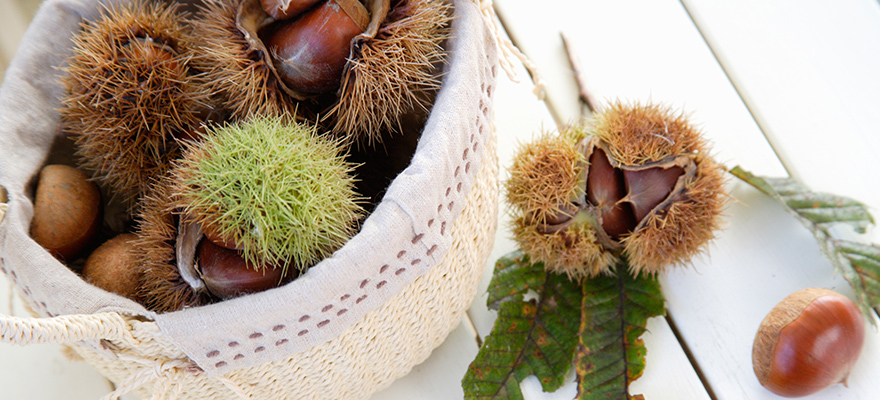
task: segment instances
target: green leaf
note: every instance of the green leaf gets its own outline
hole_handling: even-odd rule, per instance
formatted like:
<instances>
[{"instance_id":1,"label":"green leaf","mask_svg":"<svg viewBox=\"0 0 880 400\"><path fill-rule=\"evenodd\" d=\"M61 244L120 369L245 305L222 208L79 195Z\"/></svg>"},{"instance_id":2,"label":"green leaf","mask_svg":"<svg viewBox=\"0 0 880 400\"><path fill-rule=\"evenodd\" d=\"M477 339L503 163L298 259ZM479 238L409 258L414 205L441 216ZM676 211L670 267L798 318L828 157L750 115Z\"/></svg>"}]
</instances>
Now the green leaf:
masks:
<instances>
[{"instance_id":1,"label":"green leaf","mask_svg":"<svg viewBox=\"0 0 880 400\"><path fill-rule=\"evenodd\" d=\"M854 273L849 277L844 276L851 284L859 286L868 299L870 305L880 305L880 247L875 244L865 244L848 241L836 241L836 247L842 256L846 258L846 262L852 265Z\"/></svg>"},{"instance_id":2,"label":"green leaf","mask_svg":"<svg viewBox=\"0 0 880 400\"><path fill-rule=\"evenodd\" d=\"M842 223L852 226L857 232L864 233L866 228L874 222L866 206L852 199L831 194L811 192L808 188L797 181L789 178L765 178L756 176L737 166L730 171L735 176L782 203L790 213L812 232L823 251L835 267L853 288L860 308L867 315L872 307L880 303L880 247L835 239L829 229L835 224Z\"/></svg>"},{"instance_id":3,"label":"green leaf","mask_svg":"<svg viewBox=\"0 0 880 400\"><path fill-rule=\"evenodd\" d=\"M649 276L633 277L628 273L622 272L615 276L602 276L584 281L582 311L578 345L575 362L577 375L578 399L630 399L628 388L630 383L642 375L645 365L646 348L640 337L644 333L648 318L665 314L664 299L657 278ZM628 271L627 266L622 263L617 267L617 271Z\"/></svg>"},{"instance_id":4,"label":"green leaf","mask_svg":"<svg viewBox=\"0 0 880 400\"><path fill-rule=\"evenodd\" d=\"M532 264L518 251L499 260L490 287L489 306L498 309L498 318L462 381L466 399L483 400L522 399L519 383L528 376L536 375L545 391L554 391L561 387L571 366L576 345L581 302L581 290L579 284L570 280L565 276L545 271L542 264ZM525 293L533 289L538 298L523 302Z\"/></svg>"},{"instance_id":5,"label":"green leaf","mask_svg":"<svg viewBox=\"0 0 880 400\"><path fill-rule=\"evenodd\" d=\"M527 257L520 251L515 251L500 258L496 263L495 270L488 289L488 300L487 304L490 309L498 310L502 303L508 301L514 301L521 302L525 294L531 289L541 287L545 279L545 272L543 266L531 267Z\"/></svg>"}]
</instances>

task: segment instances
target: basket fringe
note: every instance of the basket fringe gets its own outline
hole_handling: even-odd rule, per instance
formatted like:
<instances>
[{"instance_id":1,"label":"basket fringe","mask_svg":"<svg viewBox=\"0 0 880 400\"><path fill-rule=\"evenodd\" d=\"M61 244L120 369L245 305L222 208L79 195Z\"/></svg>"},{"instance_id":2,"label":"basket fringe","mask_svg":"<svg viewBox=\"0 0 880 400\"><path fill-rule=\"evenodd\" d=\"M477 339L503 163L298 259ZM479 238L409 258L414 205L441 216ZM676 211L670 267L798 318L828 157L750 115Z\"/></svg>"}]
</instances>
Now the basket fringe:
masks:
<instances>
[{"instance_id":1,"label":"basket fringe","mask_svg":"<svg viewBox=\"0 0 880 400\"><path fill-rule=\"evenodd\" d=\"M499 57L499 64L506 73L509 79L514 82L520 82L515 71L514 58L521 61L531 76L534 86L532 91L540 101L545 99L545 86L542 78L538 71L537 66L523 53L519 49L503 32L496 19L496 14L492 0L480 0L480 5L481 13L493 32L494 39L501 52L501 57Z\"/></svg>"},{"instance_id":2,"label":"basket fringe","mask_svg":"<svg viewBox=\"0 0 880 400\"><path fill-rule=\"evenodd\" d=\"M151 361L149 366L132 375L112 392L104 396L101 400L117 400L123 395L127 394L140 387L149 383L162 379L163 383L162 390L157 391L153 398L159 400L166 399L165 394L167 394L173 384L177 381L176 376L180 374L191 366L191 362L180 360L169 360L165 361ZM167 399L172 400L179 398L181 392L178 385L178 389L175 393L174 397ZM132 360L136 357L119 357ZM136 361L147 361L142 359Z\"/></svg>"}]
</instances>

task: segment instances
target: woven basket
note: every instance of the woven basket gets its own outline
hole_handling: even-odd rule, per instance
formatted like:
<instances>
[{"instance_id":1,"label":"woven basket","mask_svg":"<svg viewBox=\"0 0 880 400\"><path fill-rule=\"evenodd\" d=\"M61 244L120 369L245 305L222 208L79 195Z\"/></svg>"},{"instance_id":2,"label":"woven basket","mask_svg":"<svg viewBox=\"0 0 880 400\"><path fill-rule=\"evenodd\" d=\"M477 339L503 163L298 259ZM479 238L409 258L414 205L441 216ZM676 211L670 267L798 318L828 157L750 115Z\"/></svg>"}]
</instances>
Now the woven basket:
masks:
<instances>
[{"instance_id":1,"label":"woven basket","mask_svg":"<svg viewBox=\"0 0 880 400\"><path fill-rule=\"evenodd\" d=\"M93 0L46 0L36 16L0 88L0 186L8 192L7 204L0 205L0 267L39 318L0 317L0 338L5 342L18 344L65 343L118 386L107 398L131 392L145 398L203 399L364 399L402 376L427 357L457 325L474 296L494 237L497 208L497 165L492 121L492 89L498 66L494 38L476 1L456 0L448 62L440 90L410 165L393 181L380 204L349 243L301 277L283 287L206 306L158 315L131 301L90 286L28 237L28 227L33 213L32 182L42 165L52 160L51 143L58 137L60 88L58 67L70 52L70 38L81 20L96 17L99 5Z\"/></svg>"}]
</instances>

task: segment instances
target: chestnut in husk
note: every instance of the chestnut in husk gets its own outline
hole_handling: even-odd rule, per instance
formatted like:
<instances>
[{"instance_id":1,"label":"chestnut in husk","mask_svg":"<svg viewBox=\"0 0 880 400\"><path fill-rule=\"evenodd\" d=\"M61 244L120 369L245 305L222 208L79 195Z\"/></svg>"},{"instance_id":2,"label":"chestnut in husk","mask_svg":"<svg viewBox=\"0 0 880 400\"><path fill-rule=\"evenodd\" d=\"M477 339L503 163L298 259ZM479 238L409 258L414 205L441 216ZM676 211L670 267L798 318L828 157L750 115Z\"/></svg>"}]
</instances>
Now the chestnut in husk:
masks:
<instances>
[{"instance_id":1,"label":"chestnut in husk","mask_svg":"<svg viewBox=\"0 0 880 400\"><path fill-rule=\"evenodd\" d=\"M275 66L282 80L291 88L302 92L319 94L336 90L340 85L343 69L349 56L352 39L365 31L370 21L366 8L357 0L327 0L291 22L284 24L267 39L266 45L273 56Z\"/></svg>"},{"instance_id":2,"label":"chestnut in husk","mask_svg":"<svg viewBox=\"0 0 880 400\"><path fill-rule=\"evenodd\" d=\"M615 104L586 123L568 128L559 135L546 134L521 148L514 158L510 179L506 182L507 200L514 210L513 233L522 250L536 262L542 262L548 269L577 277L611 273L617 260L626 257L633 274L645 273L654 274L673 264L686 262L713 238L726 197L723 188L723 169L708 155L709 151L704 140L685 118L657 105L636 105Z\"/></svg>"},{"instance_id":3,"label":"chestnut in husk","mask_svg":"<svg viewBox=\"0 0 880 400\"><path fill-rule=\"evenodd\" d=\"M198 247L198 268L200 277L204 281L207 288L212 294L222 299L226 299L246 294L267 290L278 286L283 283L285 277L283 273L284 269L270 266L258 266L250 265L237 251L219 246L208 240L202 240Z\"/></svg>"}]
</instances>

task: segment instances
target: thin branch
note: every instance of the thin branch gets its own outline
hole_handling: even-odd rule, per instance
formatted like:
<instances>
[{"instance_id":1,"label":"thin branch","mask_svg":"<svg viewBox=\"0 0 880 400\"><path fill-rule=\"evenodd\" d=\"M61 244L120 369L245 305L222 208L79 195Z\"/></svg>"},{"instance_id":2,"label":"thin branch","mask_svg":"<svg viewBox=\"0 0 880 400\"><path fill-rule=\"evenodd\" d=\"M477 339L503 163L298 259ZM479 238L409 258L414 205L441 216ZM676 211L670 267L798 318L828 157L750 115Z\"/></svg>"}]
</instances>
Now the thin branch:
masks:
<instances>
[{"instance_id":1,"label":"thin branch","mask_svg":"<svg viewBox=\"0 0 880 400\"><path fill-rule=\"evenodd\" d=\"M581 67L580 61L576 53L572 42L568 35L564 32L560 32L565 49L579 89L579 99L589 108L591 112L597 112L601 111L602 106L589 90Z\"/></svg>"}]
</instances>

